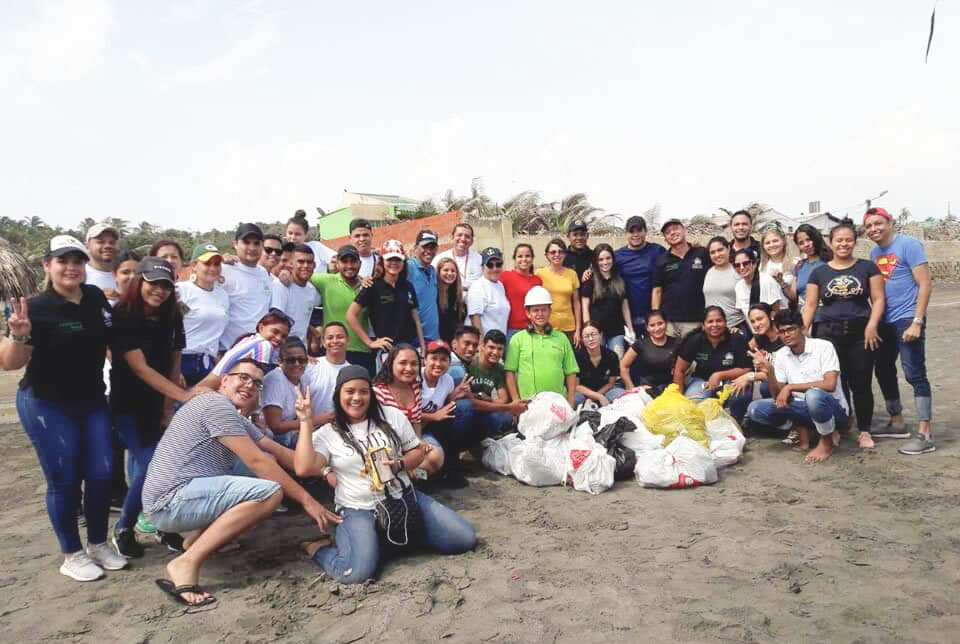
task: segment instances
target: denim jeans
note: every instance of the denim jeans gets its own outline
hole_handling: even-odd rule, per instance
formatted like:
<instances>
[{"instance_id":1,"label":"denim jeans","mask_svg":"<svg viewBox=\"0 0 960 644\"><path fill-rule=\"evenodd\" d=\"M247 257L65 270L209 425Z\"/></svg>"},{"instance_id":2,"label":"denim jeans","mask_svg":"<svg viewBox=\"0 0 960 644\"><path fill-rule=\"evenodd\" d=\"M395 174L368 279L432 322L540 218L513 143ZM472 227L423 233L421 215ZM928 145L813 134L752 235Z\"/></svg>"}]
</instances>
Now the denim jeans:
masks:
<instances>
[{"instance_id":1,"label":"denim jeans","mask_svg":"<svg viewBox=\"0 0 960 644\"><path fill-rule=\"evenodd\" d=\"M119 518L116 524L116 530L133 528L142 509L141 494L147 470L157 444L152 442L144 442L137 431L137 419L131 415L114 415L113 424L121 440L128 450L129 456L129 486Z\"/></svg>"},{"instance_id":2,"label":"denim jeans","mask_svg":"<svg viewBox=\"0 0 960 644\"><path fill-rule=\"evenodd\" d=\"M628 345L625 336L621 334L612 337L606 340L605 345L606 348L616 353L618 358L621 359L626 352Z\"/></svg>"},{"instance_id":3,"label":"denim jeans","mask_svg":"<svg viewBox=\"0 0 960 644\"><path fill-rule=\"evenodd\" d=\"M904 342L902 338L903 332L913 323L911 318L880 324L879 333L882 343L875 353L875 367L876 377L885 399L888 413L893 416L902 413L896 366L896 361L899 354L906 380L913 387L915 408L918 421L929 421L932 416L932 400L930 384L927 376L925 362L925 323L922 328L920 337L912 342Z\"/></svg>"},{"instance_id":4,"label":"denim jeans","mask_svg":"<svg viewBox=\"0 0 960 644\"><path fill-rule=\"evenodd\" d=\"M803 400L798 400L792 396L788 408L778 408L774 399L762 399L750 403L746 413L746 419L770 427L788 430L793 423L808 426L812 423L816 428L819 434L825 436L833 433L837 424L846 422L848 415L839 402L831 393L820 389L813 388L805 391Z\"/></svg>"},{"instance_id":5,"label":"denim jeans","mask_svg":"<svg viewBox=\"0 0 960 644\"><path fill-rule=\"evenodd\" d=\"M853 320L838 322L823 321L814 324L814 337L828 339L833 345L837 353L840 367L841 381L848 404L852 402L856 415L858 431L870 433L873 415L874 401L872 386L875 353L864 346L864 334L868 319L858 318Z\"/></svg>"},{"instance_id":6,"label":"denim jeans","mask_svg":"<svg viewBox=\"0 0 960 644\"><path fill-rule=\"evenodd\" d=\"M610 402L614 400L625 393L624 389L620 387L614 386L604 394L605 398ZM580 393L575 393L575 405L578 406L582 404L586 401L586 396Z\"/></svg>"},{"instance_id":7,"label":"denim jeans","mask_svg":"<svg viewBox=\"0 0 960 644\"><path fill-rule=\"evenodd\" d=\"M739 424L741 422L747 409L753 397L753 387L747 387L740 393L731 395L724 404L724 406ZM709 398L713 398L717 397L718 391L711 391L706 389L707 381L699 378L690 378L687 382L686 388L684 394L687 398L695 402L699 402Z\"/></svg>"},{"instance_id":8,"label":"denim jeans","mask_svg":"<svg viewBox=\"0 0 960 644\"><path fill-rule=\"evenodd\" d=\"M377 529L374 511L344 508L339 511L344 521L336 527L336 544L318 550L312 560L338 582L344 584L356 584L374 578L386 544ZM477 540L474 526L459 514L419 491L416 493L424 524L423 538L420 544L443 554L459 554L474 548Z\"/></svg>"},{"instance_id":9,"label":"denim jeans","mask_svg":"<svg viewBox=\"0 0 960 644\"><path fill-rule=\"evenodd\" d=\"M164 507L148 514L149 518L159 530L166 532L185 532L205 528L230 509L243 502L252 501L261 502L266 500L282 488L279 483L258 478L231 476L196 477L180 488Z\"/></svg>"},{"instance_id":10,"label":"denim jeans","mask_svg":"<svg viewBox=\"0 0 960 644\"><path fill-rule=\"evenodd\" d=\"M194 353L181 355L181 372L188 387L191 387L198 383L207 375L211 372L216 363L215 357L206 354Z\"/></svg>"},{"instance_id":11,"label":"denim jeans","mask_svg":"<svg viewBox=\"0 0 960 644\"><path fill-rule=\"evenodd\" d=\"M502 432L505 425L513 425L514 421L513 415L508 412L498 411L487 412L475 411L474 415L473 428L469 436L469 444L465 447L468 449L477 445L485 438L497 435Z\"/></svg>"},{"instance_id":12,"label":"denim jeans","mask_svg":"<svg viewBox=\"0 0 960 644\"><path fill-rule=\"evenodd\" d=\"M18 413L25 431L34 447L47 482L46 503L49 517L63 553L73 553L82 549L77 519L80 502L81 481L84 486L85 501L83 505L87 524L88 543L97 544L106 542L113 460L112 432L108 408L103 398L86 404L70 404L34 398L32 388L18 389L16 400Z\"/></svg>"},{"instance_id":13,"label":"denim jeans","mask_svg":"<svg viewBox=\"0 0 960 644\"><path fill-rule=\"evenodd\" d=\"M445 454L444 469L459 464L458 454L480 440L474 441L472 437L475 412L472 400L464 398L456 401L455 418L438 422L426 423L423 427L422 434L432 434L440 443Z\"/></svg>"}]
</instances>

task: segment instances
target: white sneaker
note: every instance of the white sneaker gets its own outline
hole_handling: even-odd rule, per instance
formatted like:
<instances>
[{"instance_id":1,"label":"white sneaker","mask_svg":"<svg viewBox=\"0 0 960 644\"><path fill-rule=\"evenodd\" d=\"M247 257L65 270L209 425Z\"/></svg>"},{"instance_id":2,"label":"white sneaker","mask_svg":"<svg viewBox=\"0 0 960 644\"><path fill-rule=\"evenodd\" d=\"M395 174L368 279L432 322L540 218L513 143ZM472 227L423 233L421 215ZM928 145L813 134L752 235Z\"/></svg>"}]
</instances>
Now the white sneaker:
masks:
<instances>
[{"instance_id":1,"label":"white sneaker","mask_svg":"<svg viewBox=\"0 0 960 644\"><path fill-rule=\"evenodd\" d=\"M98 545L88 544L86 550L87 555L98 565L103 569L112 571L126 568L128 564L128 560L116 552L105 542Z\"/></svg>"},{"instance_id":2,"label":"white sneaker","mask_svg":"<svg viewBox=\"0 0 960 644\"><path fill-rule=\"evenodd\" d=\"M60 568L60 573L80 582L93 581L99 579L105 575L104 570L98 565L83 551L80 551L66 555L63 563Z\"/></svg>"}]
</instances>

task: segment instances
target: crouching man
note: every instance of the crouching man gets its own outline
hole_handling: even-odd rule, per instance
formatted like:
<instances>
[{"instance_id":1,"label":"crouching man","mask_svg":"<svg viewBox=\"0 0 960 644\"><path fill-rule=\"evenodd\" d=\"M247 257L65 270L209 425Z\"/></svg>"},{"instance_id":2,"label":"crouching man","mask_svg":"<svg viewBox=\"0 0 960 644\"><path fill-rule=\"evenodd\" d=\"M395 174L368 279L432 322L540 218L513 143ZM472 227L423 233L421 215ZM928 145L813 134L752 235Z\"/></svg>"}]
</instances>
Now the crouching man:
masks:
<instances>
[{"instance_id":1,"label":"crouching man","mask_svg":"<svg viewBox=\"0 0 960 644\"><path fill-rule=\"evenodd\" d=\"M185 552L167 563L168 579L157 580L157 585L181 603L192 605L208 604L216 600L198 586L199 571L204 560L222 546L271 516L285 494L302 504L305 511L325 532L329 524L338 523L342 520L314 499L282 469L293 469L293 452L268 438L251 422L242 416L256 406L263 383L263 369L251 360L240 360L223 378L218 392L196 396L178 410L160 441L147 472L142 495L144 511L158 529L168 532L199 531L184 541ZM238 460L242 461L258 478L229 475Z\"/></svg>"},{"instance_id":2,"label":"crouching man","mask_svg":"<svg viewBox=\"0 0 960 644\"><path fill-rule=\"evenodd\" d=\"M745 420L762 425L789 430L793 426L800 434L800 447L809 446L811 425L815 427L820 436L819 444L805 458L810 463L825 461L831 455L836 437L836 425L847 422L849 409L840 385L840 370L838 357L832 343L827 340L804 337L802 315L796 311L785 310L776 313L775 322L785 345L774 353L771 362L761 350L751 354L756 368L765 371L773 399L754 400L748 407Z\"/></svg>"}]
</instances>

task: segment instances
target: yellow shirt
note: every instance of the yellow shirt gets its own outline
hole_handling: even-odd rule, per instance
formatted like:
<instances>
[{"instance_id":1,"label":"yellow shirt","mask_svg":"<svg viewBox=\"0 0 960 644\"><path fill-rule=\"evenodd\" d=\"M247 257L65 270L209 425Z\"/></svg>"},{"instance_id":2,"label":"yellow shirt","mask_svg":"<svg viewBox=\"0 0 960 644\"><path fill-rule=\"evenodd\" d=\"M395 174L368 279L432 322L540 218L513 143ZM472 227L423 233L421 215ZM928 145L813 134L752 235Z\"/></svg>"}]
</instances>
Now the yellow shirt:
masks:
<instances>
[{"instance_id":1,"label":"yellow shirt","mask_svg":"<svg viewBox=\"0 0 960 644\"><path fill-rule=\"evenodd\" d=\"M553 301L549 323L553 328L561 331L570 332L574 331L576 327L576 322L572 306L572 297L580 285L579 279L575 271L565 267L563 273L558 274L548 267L538 269L535 273L543 281L543 287L549 291Z\"/></svg>"}]
</instances>

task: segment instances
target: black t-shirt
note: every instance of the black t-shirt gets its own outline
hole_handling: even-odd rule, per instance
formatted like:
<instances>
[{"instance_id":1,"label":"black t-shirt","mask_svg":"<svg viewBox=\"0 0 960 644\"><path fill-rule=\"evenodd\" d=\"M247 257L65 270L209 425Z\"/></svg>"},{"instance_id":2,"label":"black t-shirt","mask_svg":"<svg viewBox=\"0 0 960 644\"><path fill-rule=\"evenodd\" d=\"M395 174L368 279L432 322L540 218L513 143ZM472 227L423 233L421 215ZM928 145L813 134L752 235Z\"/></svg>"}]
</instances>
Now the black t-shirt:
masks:
<instances>
[{"instance_id":1,"label":"black t-shirt","mask_svg":"<svg viewBox=\"0 0 960 644\"><path fill-rule=\"evenodd\" d=\"M28 300L27 307L31 325L31 339L27 344L33 348L20 388L32 388L34 397L50 401L75 404L104 404L104 391L103 370L107 347L112 331L112 308L100 289L91 285L81 285L81 303L70 302L51 289Z\"/></svg>"},{"instance_id":2,"label":"black t-shirt","mask_svg":"<svg viewBox=\"0 0 960 644\"><path fill-rule=\"evenodd\" d=\"M126 314L124 304L120 303L115 310L114 321L114 336L111 348L113 353L111 373L111 389L110 400L113 413L119 415L134 415L138 420L138 427L144 440L159 440L160 432L159 427L163 413L164 395L154 389L134 373L124 356L128 351L141 350L148 366L168 378L173 366L173 353L186 347L182 318L178 316L173 321L131 317Z\"/></svg>"},{"instance_id":3,"label":"black t-shirt","mask_svg":"<svg viewBox=\"0 0 960 644\"><path fill-rule=\"evenodd\" d=\"M413 287L407 280L399 280L396 286L392 286L382 277L374 281L370 288L361 289L355 300L366 310L375 337L390 337L395 344L401 342L412 343L417 341L416 329L411 312L418 309L418 301Z\"/></svg>"},{"instance_id":4,"label":"black t-shirt","mask_svg":"<svg viewBox=\"0 0 960 644\"><path fill-rule=\"evenodd\" d=\"M678 355L688 362L697 362L693 375L697 378L707 380L714 373L735 368L744 368L751 369L753 365L752 361L747 352L748 348L747 341L739 334L727 333L725 338L715 348L710 342L704 331L696 331L685 339Z\"/></svg>"},{"instance_id":5,"label":"black t-shirt","mask_svg":"<svg viewBox=\"0 0 960 644\"><path fill-rule=\"evenodd\" d=\"M571 245L567 250L563 265L574 270L577 274L578 278L582 280L582 275L591 266L594 255L594 251L587 246L581 252L577 252Z\"/></svg>"},{"instance_id":6,"label":"black t-shirt","mask_svg":"<svg viewBox=\"0 0 960 644\"><path fill-rule=\"evenodd\" d=\"M817 284L819 289L820 305L818 312L820 316L819 321L844 321L862 318L869 318L871 310L869 299L870 291L869 281L872 276L881 274L875 263L859 258L850 268L839 270L835 269L826 264L820 265L812 272L808 284Z\"/></svg>"},{"instance_id":7,"label":"black t-shirt","mask_svg":"<svg viewBox=\"0 0 960 644\"><path fill-rule=\"evenodd\" d=\"M781 348L785 346L783 342L779 337L772 341L765 335L754 335L753 338L757 347L768 353L773 353Z\"/></svg>"},{"instance_id":8,"label":"black t-shirt","mask_svg":"<svg viewBox=\"0 0 960 644\"><path fill-rule=\"evenodd\" d=\"M633 343L631 347L636 353L637 357L631 366L631 372L638 374L640 382L634 384L645 384L653 386L665 385L673 382L673 370L680 339L669 335L664 346L657 346L648 336Z\"/></svg>"},{"instance_id":9,"label":"black t-shirt","mask_svg":"<svg viewBox=\"0 0 960 644\"><path fill-rule=\"evenodd\" d=\"M704 305L703 285L707 270L712 266L708 252L705 248L690 246L684 257L679 259L671 250L657 258L654 286L662 288L661 309L669 321L682 322L693 322L702 320Z\"/></svg>"},{"instance_id":10,"label":"black t-shirt","mask_svg":"<svg viewBox=\"0 0 960 644\"><path fill-rule=\"evenodd\" d=\"M465 307L461 309L455 305L455 301L450 301L448 308L444 310L438 306L439 324L439 337L449 343L452 343L455 332L458 327L464 323L465 315ZM455 297L454 289L450 288L448 292L450 296Z\"/></svg>"},{"instance_id":11,"label":"black t-shirt","mask_svg":"<svg viewBox=\"0 0 960 644\"><path fill-rule=\"evenodd\" d=\"M579 368L578 380L580 384L592 390L596 391L608 384L609 378L619 376L619 361L616 354L611 350L601 346L601 360L595 367L585 348L578 349L575 355Z\"/></svg>"},{"instance_id":12,"label":"black t-shirt","mask_svg":"<svg viewBox=\"0 0 960 644\"><path fill-rule=\"evenodd\" d=\"M758 240L751 236L749 239L749 248L754 251L757 262L759 263L761 256L761 248L760 244ZM738 251L733 249L733 244L731 241L730 250L730 261L733 262L735 253Z\"/></svg>"},{"instance_id":13,"label":"black t-shirt","mask_svg":"<svg viewBox=\"0 0 960 644\"><path fill-rule=\"evenodd\" d=\"M622 311L624 296L617 296L608 289L604 297L593 300L594 290L593 278L580 285L580 297L590 299L590 319L600 325L604 338L608 340L616 336L623 335L625 330L623 313Z\"/></svg>"}]
</instances>

